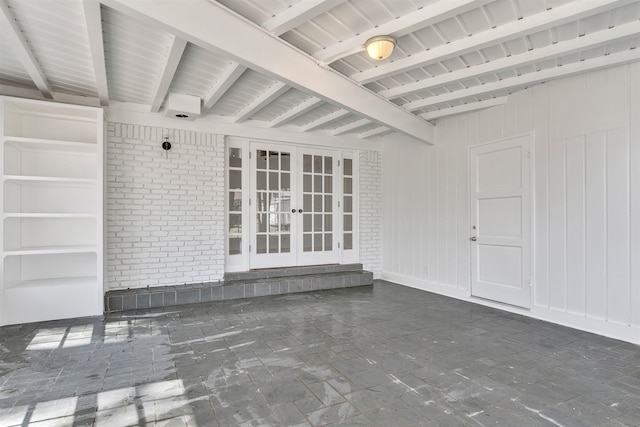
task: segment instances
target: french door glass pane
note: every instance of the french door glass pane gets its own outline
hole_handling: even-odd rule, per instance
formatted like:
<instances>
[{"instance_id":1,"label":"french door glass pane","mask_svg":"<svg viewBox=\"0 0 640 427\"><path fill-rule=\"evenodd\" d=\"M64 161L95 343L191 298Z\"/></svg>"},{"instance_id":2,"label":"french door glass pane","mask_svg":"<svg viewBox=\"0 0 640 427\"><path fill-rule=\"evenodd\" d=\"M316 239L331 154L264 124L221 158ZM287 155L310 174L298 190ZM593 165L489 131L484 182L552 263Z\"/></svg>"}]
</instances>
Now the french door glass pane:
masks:
<instances>
[{"instance_id":1,"label":"french door glass pane","mask_svg":"<svg viewBox=\"0 0 640 427\"><path fill-rule=\"evenodd\" d=\"M242 170L230 170L229 173L229 189L242 189L241 171Z\"/></svg>"},{"instance_id":2,"label":"french door glass pane","mask_svg":"<svg viewBox=\"0 0 640 427\"><path fill-rule=\"evenodd\" d=\"M324 215L333 212L333 191L333 156L327 156L303 154L303 161L303 245L303 252L320 252L333 250L333 215Z\"/></svg>"},{"instance_id":3,"label":"french door glass pane","mask_svg":"<svg viewBox=\"0 0 640 427\"><path fill-rule=\"evenodd\" d=\"M256 150L256 234L256 241L257 247L255 251L259 254L266 254L289 253L291 249L290 231L291 217L290 213L291 203L290 153L274 151Z\"/></svg>"},{"instance_id":4,"label":"french door glass pane","mask_svg":"<svg viewBox=\"0 0 640 427\"><path fill-rule=\"evenodd\" d=\"M343 182L343 248L345 250L353 250L353 159L344 159Z\"/></svg>"},{"instance_id":5,"label":"french door glass pane","mask_svg":"<svg viewBox=\"0 0 640 427\"><path fill-rule=\"evenodd\" d=\"M242 152L240 148L230 148L229 153L229 166L232 168L242 168L242 159L241 154Z\"/></svg>"},{"instance_id":6,"label":"french door glass pane","mask_svg":"<svg viewBox=\"0 0 640 427\"><path fill-rule=\"evenodd\" d=\"M229 255L238 255L242 253L242 192L243 188L242 177L242 150L238 148L230 148L228 154L229 171L228 194L228 208L229 214L227 219L228 235L227 249Z\"/></svg>"}]
</instances>

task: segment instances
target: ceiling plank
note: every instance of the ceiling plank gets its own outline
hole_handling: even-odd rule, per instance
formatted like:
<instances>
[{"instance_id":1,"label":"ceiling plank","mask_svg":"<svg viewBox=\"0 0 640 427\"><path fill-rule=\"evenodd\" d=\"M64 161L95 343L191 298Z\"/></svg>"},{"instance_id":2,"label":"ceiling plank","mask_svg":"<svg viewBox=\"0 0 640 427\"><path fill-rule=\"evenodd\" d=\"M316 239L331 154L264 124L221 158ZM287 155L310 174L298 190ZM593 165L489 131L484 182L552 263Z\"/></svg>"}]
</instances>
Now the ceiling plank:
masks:
<instances>
[{"instance_id":1,"label":"ceiling plank","mask_svg":"<svg viewBox=\"0 0 640 427\"><path fill-rule=\"evenodd\" d=\"M563 24L629 4L638 0L601 0L595 2L583 1L571 2L543 12L479 33L475 35L451 42L417 54L353 74L351 78L362 85L379 79L411 70L491 46L528 34L559 26Z\"/></svg>"},{"instance_id":2,"label":"ceiling plank","mask_svg":"<svg viewBox=\"0 0 640 427\"><path fill-rule=\"evenodd\" d=\"M246 69L247 68L235 62L232 62L215 84L209 91L204 100L203 105L205 109L211 109L220 98L226 93L239 77L243 74Z\"/></svg>"},{"instance_id":3,"label":"ceiling plank","mask_svg":"<svg viewBox=\"0 0 640 427\"><path fill-rule=\"evenodd\" d=\"M14 52L19 59L32 80L44 98L53 99L53 91L46 77L28 43L18 23L16 18L11 10L5 0L0 0L0 16L5 22L6 27L10 29L7 33L11 39L10 45L14 47Z\"/></svg>"},{"instance_id":4,"label":"ceiling plank","mask_svg":"<svg viewBox=\"0 0 640 427\"><path fill-rule=\"evenodd\" d=\"M450 101L457 100L501 90L524 86L541 82L569 76L577 74L632 62L640 60L640 51L636 49L626 51L557 67L527 74L491 83L471 87L467 89L460 90L441 95L431 97L421 100L410 102L403 105L407 110L412 111Z\"/></svg>"},{"instance_id":5,"label":"ceiling plank","mask_svg":"<svg viewBox=\"0 0 640 427\"><path fill-rule=\"evenodd\" d=\"M235 14L219 3L205 0L191 0L188 8L176 1L156 1L100 0L106 5L155 27L172 33L211 52L222 55L258 72L366 118L397 130L413 138L431 144L434 140L434 125L406 111L327 67L320 67L316 60L269 33Z\"/></svg>"},{"instance_id":6,"label":"ceiling plank","mask_svg":"<svg viewBox=\"0 0 640 427\"><path fill-rule=\"evenodd\" d=\"M268 127L274 127L282 125L316 108L320 104L324 102L324 101L318 98L313 97L300 104L273 120L269 123Z\"/></svg>"},{"instance_id":7,"label":"ceiling plank","mask_svg":"<svg viewBox=\"0 0 640 427\"><path fill-rule=\"evenodd\" d=\"M245 121L253 115L265 107L278 97L290 89L285 83L277 82L254 101L242 110L233 120L234 123L240 123Z\"/></svg>"},{"instance_id":8,"label":"ceiling plank","mask_svg":"<svg viewBox=\"0 0 640 427\"><path fill-rule=\"evenodd\" d=\"M156 88L154 97L152 101L150 111L155 113L159 111L162 104L167 94L187 44L187 41L179 37L173 36L173 38L162 73L161 77Z\"/></svg>"},{"instance_id":9,"label":"ceiling plank","mask_svg":"<svg viewBox=\"0 0 640 427\"><path fill-rule=\"evenodd\" d=\"M109 102L108 85L104 52L104 47L101 15L100 4L98 0L83 0L84 12L94 73L95 77L96 88L98 93L98 97L102 106L108 106Z\"/></svg>"},{"instance_id":10,"label":"ceiling plank","mask_svg":"<svg viewBox=\"0 0 640 427\"><path fill-rule=\"evenodd\" d=\"M512 56L498 59L493 61L443 74L432 78L408 84L379 92L378 94L389 99L393 99L417 92L475 77L498 72L570 54L622 39L636 37L640 34L640 21L636 21L593 33L564 42L550 45Z\"/></svg>"},{"instance_id":11,"label":"ceiling plank","mask_svg":"<svg viewBox=\"0 0 640 427\"><path fill-rule=\"evenodd\" d=\"M270 19L263 23L263 27L267 30L279 36L327 11L344 2L346 0L306 0L293 5L281 13L274 16Z\"/></svg>"},{"instance_id":12,"label":"ceiling plank","mask_svg":"<svg viewBox=\"0 0 640 427\"><path fill-rule=\"evenodd\" d=\"M344 117L352 113L346 110L341 109L336 111L325 116L315 120L301 127L302 132L307 132L316 129L334 121Z\"/></svg>"},{"instance_id":13,"label":"ceiling plank","mask_svg":"<svg viewBox=\"0 0 640 427\"><path fill-rule=\"evenodd\" d=\"M340 127L331 131L330 134L334 136L340 135L345 133L350 132L356 129L367 125L372 122L366 119L365 119L361 119Z\"/></svg>"},{"instance_id":14,"label":"ceiling plank","mask_svg":"<svg viewBox=\"0 0 640 427\"><path fill-rule=\"evenodd\" d=\"M475 111L488 108L499 105L503 105L507 102L508 96L503 96L492 99L474 102L458 106L447 108L445 108L427 113L421 114L420 116L427 120L431 120L465 112Z\"/></svg>"},{"instance_id":15,"label":"ceiling plank","mask_svg":"<svg viewBox=\"0 0 640 427\"><path fill-rule=\"evenodd\" d=\"M364 44L369 38L379 35L390 35L399 38L412 32L450 18L494 1L495 0L450 0L446 1L441 1L418 10L410 14L403 16L347 39L321 50L314 54L315 58L326 63L330 63L347 56L364 50Z\"/></svg>"}]
</instances>

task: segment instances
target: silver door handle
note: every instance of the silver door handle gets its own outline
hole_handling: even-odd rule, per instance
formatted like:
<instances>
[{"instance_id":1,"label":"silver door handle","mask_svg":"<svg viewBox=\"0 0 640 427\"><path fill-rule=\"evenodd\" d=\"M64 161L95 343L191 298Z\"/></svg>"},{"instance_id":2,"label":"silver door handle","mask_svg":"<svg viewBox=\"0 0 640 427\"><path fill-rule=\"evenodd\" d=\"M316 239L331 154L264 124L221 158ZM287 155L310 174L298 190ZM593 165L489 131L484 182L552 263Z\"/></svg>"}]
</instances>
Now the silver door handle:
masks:
<instances>
[{"instance_id":1,"label":"silver door handle","mask_svg":"<svg viewBox=\"0 0 640 427\"><path fill-rule=\"evenodd\" d=\"M475 242L477 240L476 236L472 236L471 238L470 236L470 240Z\"/></svg>"}]
</instances>

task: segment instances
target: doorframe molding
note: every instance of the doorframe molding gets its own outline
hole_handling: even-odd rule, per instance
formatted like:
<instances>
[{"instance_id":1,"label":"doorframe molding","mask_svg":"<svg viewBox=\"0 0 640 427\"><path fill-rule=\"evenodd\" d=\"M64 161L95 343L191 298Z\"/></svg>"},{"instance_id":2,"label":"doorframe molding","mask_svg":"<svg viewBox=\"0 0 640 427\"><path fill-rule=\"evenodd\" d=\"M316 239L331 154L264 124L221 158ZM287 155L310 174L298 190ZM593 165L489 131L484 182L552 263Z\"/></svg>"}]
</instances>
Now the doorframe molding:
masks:
<instances>
[{"instance_id":1,"label":"doorframe molding","mask_svg":"<svg viewBox=\"0 0 640 427\"><path fill-rule=\"evenodd\" d=\"M510 304L486 299L472 295L472 288L473 278L472 273L471 252L472 250L470 241L467 241L469 256L469 263L468 268L469 280L466 295L469 300L482 303L489 306L495 305L505 307L512 307L518 310L523 310L530 312L537 306L535 298L536 276L536 241L535 237L536 227L536 219L535 210L536 204L535 169L536 159L535 146L536 136L535 131L529 131L470 145L467 148L467 182L468 194L467 196L470 200L472 187L471 162L471 150L479 147L523 137L527 137L529 144L529 212L529 266L529 274L530 280L529 289L531 305L527 308L514 306ZM472 229L471 207L469 203L467 215L467 231Z\"/></svg>"},{"instance_id":2,"label":"doorframe molding","mask_svg":"<svg viewBox=\"0 0 640 427\"><path fill-rule=\"evenodd\" d=\"M249 222L251 221L249 203L251 187L251 161L249 157L252 143L265 144L271 144L299 149L313 149L334 151L341 153L340 180L340 208L339 212L340 234L339 240L341 244L338 260L339 264L358 262L360 251L360 177L359 156L360 150L351 148L340 148L329 145L325 146L305 143L296 143L257 138L226 136L224 150L224 174L225 178L223 202L224 206L224 272L232 272L249 271L251 267L249 249L251 239ZM242 203L243 207L242 216L242 255L228 255L229 233L229 153L230 147L241 148L243 157L242 176ZM354 191L353 201L354 229L354 246L350 257L345 259L343 228L343 193L342 184L344 161L345 157L352 159L353 163Z\"/></svg>"}]
</instances>

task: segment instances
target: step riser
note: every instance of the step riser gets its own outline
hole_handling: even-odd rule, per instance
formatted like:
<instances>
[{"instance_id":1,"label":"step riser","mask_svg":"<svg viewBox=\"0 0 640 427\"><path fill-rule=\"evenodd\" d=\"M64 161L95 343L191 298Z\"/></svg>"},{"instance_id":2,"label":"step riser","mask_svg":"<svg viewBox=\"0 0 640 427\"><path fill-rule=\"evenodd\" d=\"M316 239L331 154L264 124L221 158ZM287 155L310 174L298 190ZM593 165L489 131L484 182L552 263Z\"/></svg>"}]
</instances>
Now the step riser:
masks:
<instances>
[{"instance_id":1,"label":"step riser","mask_svg":"<svg viewBox=\"0 0 640 427\"><path fill-rule=\"evenodd\" d=\"M362 264L337 264L333 265L312 266L254 270L246 272L237 272L225 273L224 278L225 282L253 280L276 278L278 277L285 278L289 278L297 276L302 276L317 275L335 273L349 273L362 272L363 268Z\"/></svg>"},{"instance_id":2,"label":"step riser","mask_svg":"<svg viewBox=\"0 0 640 427\"><path fill-rule=\"evenodd\" d=\"M300 276L292 276L280 278L270 278L258 280L235 281L206 284L171 286L173 287L132 289L107 292L105 296L105 311L113 312L138 309L167 307L176 305L257 297L271 295L276 295L351 287L373 285L373 276L372 272L362 271L357 272L349 271L348 272Z\"/></svg>"}]
</instances>

